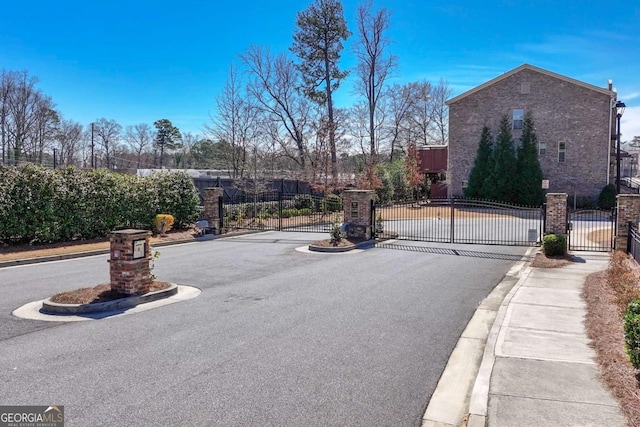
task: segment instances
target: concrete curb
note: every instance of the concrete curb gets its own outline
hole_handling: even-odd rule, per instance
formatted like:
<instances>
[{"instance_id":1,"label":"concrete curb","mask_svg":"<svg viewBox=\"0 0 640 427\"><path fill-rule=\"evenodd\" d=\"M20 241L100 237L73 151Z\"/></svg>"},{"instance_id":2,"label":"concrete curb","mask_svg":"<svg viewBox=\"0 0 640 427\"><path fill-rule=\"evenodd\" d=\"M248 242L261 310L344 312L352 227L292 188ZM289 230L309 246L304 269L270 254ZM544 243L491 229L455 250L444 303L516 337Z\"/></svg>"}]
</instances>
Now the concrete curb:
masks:
<instances>
[{"instance_id":1,"label":"concrete curb","mask_svg":"<svg viewBox=\"0 0 640 427\"><path fill-rule=\"evenodd\" d=\"M127 309L143 303L150 302L176 295L179 287L171 282L169 288L140 295L136 295L102 303L88 304L64 304L52 302L50 297L43 301L41 312L47 314L68 315L96 313Z\"/></svg>"},{"instance_id":2,"label":"concrete curb","mask_svg":"<svg viewBox=\"0 0 640 427\"><path fill-rule=\"evenodd\" d=\"M490 383L490 381L495 361L495 349L500 331L506 317L508 307L512 299L515 294L526 280L531 272L531 267L527 267L521 275L518 281L511 289L501 304L488 336L483 355L482 360L470 398L467 425L469 427L476 427L485 426L487 414Z\"/></svg>"},{"instance_id":3,"label":"concrete curb","mask_svg":"<svg viewBox=\"0 0 640 427\"><path fill-rule=\"evenodd\" d=\"M488 353L492 352L502 320L497 321L501 314L504 320L504 310L514 293L514 289L520 285L529 273L528 261L521 261L512 267L503 279L481 303L464 330L450 357L425 411L422 421L422 427L450 427L463 425L464 418L469 412L470 404L474 404L476 409L481 398L479 393L486 384L486 394L488 398L488 383L493 365L493 360L488 368L484 365ZM484 426L484 419L477 418L481 410L477 409L469 418L466 425L470 427ZM539 248L531 247L524 256L530 257ZM486 399L483 406L486 415ZM482 379L478 380L479 375Z\"/></svg>"}]
</instances>

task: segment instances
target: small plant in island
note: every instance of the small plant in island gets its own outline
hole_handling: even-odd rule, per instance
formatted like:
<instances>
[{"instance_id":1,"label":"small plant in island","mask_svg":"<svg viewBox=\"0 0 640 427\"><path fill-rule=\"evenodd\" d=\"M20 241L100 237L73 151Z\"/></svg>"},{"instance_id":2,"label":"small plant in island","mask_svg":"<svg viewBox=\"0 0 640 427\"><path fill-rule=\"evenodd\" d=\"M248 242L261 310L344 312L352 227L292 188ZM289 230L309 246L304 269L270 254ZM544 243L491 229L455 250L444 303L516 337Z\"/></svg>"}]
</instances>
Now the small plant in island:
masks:
<instances>
[{"instance_id":1,"label":"small plant in island","mask_svg":"<svg viewBox=\"0 0 640 427\"><path fill-rule=\"evenodd\" d=\"M341 224L337 222L333 222L331 227L330 234L331 238L330 240L332 245L335 246L339 245L339 244L342 240L346 238L346 234L342 228Z\"/></svg>"},{"instance_id":2,"label":"small plant in island","mask_svg":"<svg viewBox=\"0 0 640 427\"><path fill-rule=\"evenodd\" d=\"M167 214L157 214L154 220L153 227L156 232L161 236L166 236L166 233L173 227L174 223L174 216Z\"/></svg>"},{"instance_id":3,"label":"small plant in island","mask_svg":"<svg viewBox=\"0 0 640 427\"><path fill-rule=\"evenodd\" d=\"M558 234L550 234L543 237L543 250L546 256L550 257L557 256L565 256L567 247L566 236Z\"/></svg>"},{"instance_id":4,"label":"small plant in island","mask_svg":"<svg viewBox=\"0 0 640 427\"><path fill-rule=\"evenodd\" d=\"M149 276L152 281L156 281L157 278L153 271L155 266L155 259L161 258L160 257L160 251L151 249L151 259L149 260L150 264L150 276Z\"/></svg>"}]
</instances>

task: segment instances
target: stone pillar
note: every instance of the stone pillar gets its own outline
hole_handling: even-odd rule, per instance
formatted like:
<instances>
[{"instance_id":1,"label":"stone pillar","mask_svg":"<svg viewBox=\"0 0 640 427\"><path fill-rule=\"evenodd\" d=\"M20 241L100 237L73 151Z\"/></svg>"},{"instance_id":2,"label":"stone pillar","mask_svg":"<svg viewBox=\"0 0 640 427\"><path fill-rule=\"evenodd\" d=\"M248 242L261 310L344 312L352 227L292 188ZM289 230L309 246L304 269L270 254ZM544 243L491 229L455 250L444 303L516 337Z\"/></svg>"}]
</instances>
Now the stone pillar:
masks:
<instances>
[{"instance_id":1,"label":"stone pillar","mask_svg":"<svg viewBox=\"0 0 640 427\"><path fill-rule=\"evenodd\" d=\"M371 205L375 195L375 191L369 190L347 190L342 193L344 216L344 222L348 225L347 230L347 236L353 238L358 238L371 239L373 236L374 225L372 217Z\"/></svg>"},{"instance_id":2,"label":"stone pillar","mask_svg":"<svg viewBox=\"0 0 640 427\"><path fill-rule=\"evenodd\" d=\"M149 288L153 281L150 264L151 260L150 237L152 232L145 230L126 229L112 232L110 238L110 282L112 291L130 295L147 293Z\"/></svg>"},{"instance_id":3,"label":"stone pillar","mask_svg":"<svg viewBox=\"0 0 640 427\"><path fill-rule=\"evenodd\" d=\"M552 234L567 235L567 199L568 197L566 193L550 193L546 195L546 214L544 234Z\"/></svg>"},{"instance_id":4,"label":"stone pillar","mask_svg":"<svg viewBox=\"0 0 640 427\"><path fill-rule=\"evenodd\" d=\"M616 226L616 233L614 241L614 246L615 250L621 250L626 252L627 248L628 228L629 223L631 223L637 227L640 216L640 195L636 194L618 194L617 199Z\"/></svg>"},{"instance_id":5,"label":"stone pillar","mask_svg":"<svg viewBox=\"0 0 640 427\"><path fill-rule=\"evenodd\" d=\"M221 187L204 188L204 210L203 217L209 222L209 226L213 228L215 234L220 234L220 199L224 193L224 189Z\"/></svg>"}]
</instances>

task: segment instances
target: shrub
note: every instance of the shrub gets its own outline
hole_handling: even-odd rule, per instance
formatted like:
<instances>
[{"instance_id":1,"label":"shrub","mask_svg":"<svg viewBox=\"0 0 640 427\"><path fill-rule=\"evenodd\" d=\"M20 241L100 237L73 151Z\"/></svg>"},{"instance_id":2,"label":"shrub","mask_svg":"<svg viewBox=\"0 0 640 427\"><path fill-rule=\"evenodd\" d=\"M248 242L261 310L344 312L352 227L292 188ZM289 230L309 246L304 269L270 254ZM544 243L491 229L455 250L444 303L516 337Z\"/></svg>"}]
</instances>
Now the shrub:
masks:
<instances>
[{"instance_id":1,"label":"shrub","mask_svg":"<svg viewBox=\"0 0 640 427\"><path fill-rule=\"evenodd\" d=\"M289 208L287 209L283 209L281 214L281 218L288 218L298 216L300 215L300 211L297 209L293 208Z\"/></svg>"},{"instance_id":2,"label":"shrub","mask_svg":"<svg viewBox=\"0 0 640 427\"><path fill-rule=\"evenodd\" d=\"M546 256L561 256L566 254L567 243L565 235L555 234L550 234L543 237L543 250Z\"/></svg>"},{"instance_id":3,"label":"shrub","mask_svg":"<svg viewBox=\"0 0 640 427\"><path fill-rule=\"evenodd\" d=\"M640 300L634 300L629 304L624 316L624 327L625 349L633 366L637 369L640 369Z\"/></svg>"},{"instance_id":4,"label":"shrub","mask_svg":"<svg viewBox=\"0 0 640 427\"><path fill-rule=\"evenodd\" d=\"M598 199L598 206L602 209L613 209L616 205L616 186L613 184L608 184L602 189Z\"/></svg>"},{"instance_id":5,"label":"shrub","mask_svg":"<svg viewBox=\"0 0 640 427\"><path fill-rule=\"evenodd\" d=\"M293 197L294 207L297 209L313 209L314 205L314 201L312 196L308 194L299 194Z\"/></svg>"},{"instance_id":6,"label":"shrub","mask_svg":"<svg viewBox=\"0 0 640 427\"><path fill-rule=\"evenodd\" d=\"M302 216L307 215L311 215L313 212L313 210L309 208L303 208L298 210L299 211L299 215Z\"/></svg>"},{"instance_id":7,"label":"shrub","mask_svg":"<svg viewBox=\"0 0 640 427\"><path fill-rule=\"evenodd\" d=\"M163 235L171 229L174 223L174 216L167 214L157 214L153 222L153 228L158 234Z\"/></svg>"},{"instance_id":8,"label":"shrub","mask_svg":"<svg viewBox=\"0 0 640 427\"><path fill-rule=\"evenodd\" d=\"M167 212L174 216L176 228L181 229L187 228L196 218L198 214L199 198L199 194L193 183L192 179L186 173L180 172L173 172L171 173L157 173L152 175L152 179L156 182L158 197L158 206L159 212Z\"/></svg>"},{"instance_id":9,"label":"shrub","mask_svg":"<svg viewBox=\"0 0 640 427\"><path fill-rule=\"evenodd\" d=\"M338 212L342 211L342 199L340 196L333 194L329 194L321 200L321 208L322 212L326 213L333 212Z\"/></svg>"}]
</instances>

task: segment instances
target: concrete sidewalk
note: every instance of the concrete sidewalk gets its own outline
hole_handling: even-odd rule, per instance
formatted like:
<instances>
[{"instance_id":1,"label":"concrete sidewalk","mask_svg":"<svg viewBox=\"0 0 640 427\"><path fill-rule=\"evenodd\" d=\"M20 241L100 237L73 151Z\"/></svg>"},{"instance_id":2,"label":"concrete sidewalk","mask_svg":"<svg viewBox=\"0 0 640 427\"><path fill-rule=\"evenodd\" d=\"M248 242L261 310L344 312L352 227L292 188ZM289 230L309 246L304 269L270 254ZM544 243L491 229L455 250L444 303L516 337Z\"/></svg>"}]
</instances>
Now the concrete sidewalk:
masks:
<instances>
[{"instance_id":1,"label":"concrete sidewalk","mask_svg":"<svg viewBox=\"0 0 640 427\"><path fill-rule=\"evenodd\" d=\"M580 252L576 255L580 261L561 268L526 268L517 283L504 299L488 337L482 362L471 394L468 427L491 426L625 426L626 422L616 402L599 379L599 369L595 362L595 353L589 346L583 322L587 307L581 296L583 285L588 274L607 269L609 253Z\"/></svg>"}]
</instances>

